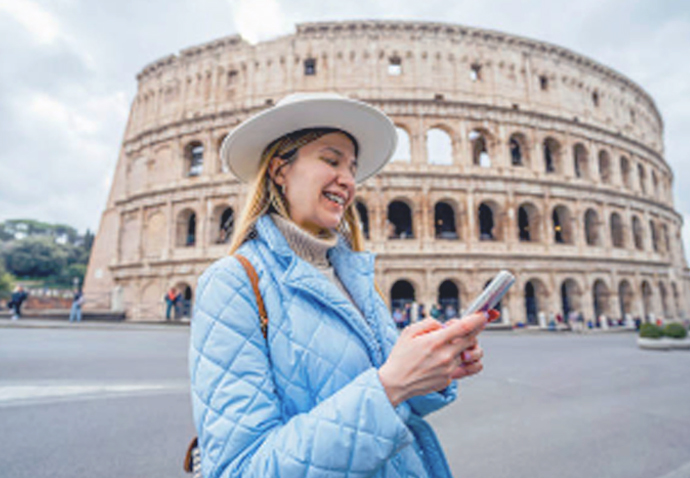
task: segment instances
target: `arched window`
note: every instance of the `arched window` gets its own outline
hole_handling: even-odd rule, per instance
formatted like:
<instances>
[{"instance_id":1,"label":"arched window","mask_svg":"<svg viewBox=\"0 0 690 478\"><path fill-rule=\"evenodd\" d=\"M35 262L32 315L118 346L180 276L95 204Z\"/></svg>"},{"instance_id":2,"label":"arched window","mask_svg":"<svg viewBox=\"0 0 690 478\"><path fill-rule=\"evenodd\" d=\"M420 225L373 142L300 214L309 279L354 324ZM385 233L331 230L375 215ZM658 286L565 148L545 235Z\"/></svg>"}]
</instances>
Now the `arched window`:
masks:
<instances>
[{"instance_id":1,"label":"arched window","mask_svg":"<svg viewBox=\"0 0 690 478\"><path fill-rule=\"evenodd\" d=\"M460 307L459 290L455 283L450 280L446 280L439 285L438 294L438 303L446 319L459 316Z\"/></svg>"},{"instance_id":2,"label":"arched window","mask_svg":"<svg viewBox=\"0 0 690 478\"><path fill-rule=\"evenodd\" d=\"M662 306L664 317L669 318L671 317L668 300L668 296L666 288L663 282L659 282L658 286L659 288L660 295Z\"/></svg>"},{"instance_id":3,"label":"arched window","mask_svg":"<svg viewBox=\"0 0 690 478\"><path fill-rule=\"evenodd\" d=\"M558 206L553 210L552 217L554 240L555 244L572 244L571 221L570 211L564 206Z\"/></svg>"},{"instance_id":4,"label":"arched window","mask_svg":"<svg viewBox=\"0 0 690 478\"><path fill-rule=\"evenodd\" d=\"M613 247L618 248L624 247L624 242L623 225L621 217L618 213L612 213L610 219L611 238Z\"/></svg>"},{"instance_id":5,"label":"arched window","mask_svg":"<svg viewBox=\"0 0 690 478\"><path fill-rule=\"evenodd\" d=\"M631 169L629 160L624 156L620 156L620 162L621 174L623 186L629 189L631 188Z\"/></svg>"},{"instance_id":6,"label":"arched window","mask_svg":"<svg viewBox=\"0 0 690 478\"><path fill-rule=\"evenodd\" d=\"M633 313L634 294L633 290L627 279L620 282L618 290L618 294L620 309L620 315L622 319L627 315L632 315Z\"/></svg>"},{"instance_id":7,"label":"arched window","mask_svg":"<svg viewBox=\"0 0 690 478\"><path fill-rule=\"evenodd\" d=\"M543 142L544 157L545 169L546 173L560 173L560 144L553 138L549 137Z\"/></svg>"},{"instance_id":8,"label":"arched window","mask_svg":"<svg viewBox=\"0 0 690 478\"><path fill-rule=\"evenodd\" d=\"M181 297L176 312L176 317L180 317L187 318L191 317L193 308L193 291L190 285L186 283L182 282L176 285L175 289L180 292Z\"/></svg>"},{"instance_id":9,"label":"arched window","mask_svg":"<svg viewBox=\"0 0 690 478\"><path fill-rule=\"evenodd\" d=\"M670 253L671 252L670 241L669 233L668 231L668 227L665 223L662 226L662 234L666 253Z\"/></svg>"},{"instance_id":10,"label":"arched window","mask_svg":"<svg viewBox=\"0 0 690 478\"><path fill-rule=\"evenodd\" d=\"M652 312L652 303L653 293L652 289L650 285L646 280L642 284L643 308L644 308L645 320L648 323L650 315Z\"/></svg>"},{"instance_id":11,"label":"arched window","mask_svg":"<svg viewBox=\"0 0 690 478\"><path fill-rule=\"evenodd\" d=\"M453 150L451 137L447 132L439 128L433 128L428 130L426 135L427 145L427 159L429 164L446 165L452 164L453 160Z\"/></svg>"},{"instance_id":12,"label":"arched window","mask_svg":"<svg viewBox=\"0 0 690 478\"><path fill-rule=\"evenodd\" d=\"M391 306L393 311L397 310L404 311L406 304L410 304L415 301L415 290L411 283L405 280L398 280L393 285L391 289Z\"/></svg>"},{"instance_id":13,"label":"arched window","mask_svg":"<svg viewBox=\"0 0 690 478\"><path fill-rule=\"evenodd\" d=\"M526 164L528 159L526 156L527 148L527 144L526 139L524 135L520 133L515 133L509 138L509 143L511 159L511 164L514 166L522 166Z\"/></svg>"},{"instance_id":14,"label":"arched window","mask_svg":"<svg viewBox=\"0 0 690 478\"><path fill-rule=\"evenodd\" d=\"M651 174L652 182L652 187L653 187L652 191L654 195L655 198L658 198L659 194L658 185L658 181L656 173L653 170Z\"/></svg>"},{"instance_id":15,"label":"arched window","mask_svg":"<svg viewBox=\"0 0 690 478\"><path fill-rule=\"evenodd\" d=\"M574 163L574 170L576 178L585 178L585 179L589 177L588 162L588 153L585 147L582 143L575 144L573 149Z\"/></svg>"},{"instance_id":16,"label":"arched window","mask_svg":"<svg viewBox=\"0 0 690 478\"><path fill-rule=\"evenodd\" d=\"M492 241L500 239L500 231L496 223L498 208L496 204L492 202L484 202L480 204L478 211L479 235L480 241Z\"/></svg>"},{"instance_id":17,"label":"arched window","mask_svg":"<svg viewBox=\"0 0 690 478\"><path fill-rule=\"evenodd\" d=\"M361 226L363 235L364 235L365 239L369 239L370 237L369 221L368 216L368 211L366 206L361 200L356 200L355 203Z\"/></svg>"},{"instance_id":18,"label":"arched window","mask_svg":"<svg viewBox=\"0 0 690 478\"><path fill-rule=\"evenodd\" d=\"M586 241L587 245L594 246L599 245L599 220L597 212L591 208L586 211L585 216L585 229Z\"/></svg>"},{"instance_id":19,"label":"arched window","mask_svg":"<svg viewBox=\"0 0 690 478\"><path fill-rule=\"evenodd\" d=\"M435 204L434 212L435 237L439 239L458 239L458 234L456 228L455 213L451 205L445 202L439 202Z\"/></svg>"},{"instance_id":20,"label":"arched window","mask_svg":"<svg viewBox=\"0 0 690 478\"><path fill-rule=\"evenodd\" d=\"M644 250L643 230L640 219L636 216L633 216L632 220L633 232L635 248L639 250Z\"/></svg>"},{"instance_id":21,"label":"arched window","mask_svg":"<svg viewBox=\"0 0 690 478\"><path fill-rule=\"evenodd\" d=\"M605 283L600 279L595 281L593 289L593 303L595 318L598 318L603 315L608 317L609 313L609 290Z\"/></svg>"},{"instance_id":22,"label":"arched window","mask_svg":"<svg viewBox=\"0 0 690 478\"><path fill-rule=\"evenodd\" d=\"M388 205L388 209L389 239L411 239L414 237L413 233L412 212L409 206L405 203L401 201L394 201Z\"/></svg>"},{"instance_id":23,"label":"arched window","mask_svg":"<svg viewBox=\"0 0 690 478\"><path fill-rule=\"evenodd\" d=\"M519 206L518 211L518 236L520 241L525 242L540 242L539 227L539 216L537 208L532 203L524 203Z\"/></svg>"},{"instance_id":24,"label":"arched window","mask_svg":"<svg viewBox=\"0 0 690 478\"><path fill-rule=\"evenodd\" d=\"M224 209L220 217L219 225L219 235L218 239L220 243L228 243L232 235L234 223L234 210L230 207Z\"/></svg>"},{"instance_id":25,"label":"arched window","mask_svg":"<svg viewBox=\"0 0 690 478\"><path fill-rule=\"evenodd\" d=\"M179 213L177 221L176 232L176 243L178 247L193 247L196 243L196 215L194 211L190 209L185 209Z\"/></svg>"},{"instance_id":26,"label":"arched window","mask_svg":"<svg viewBox=\"0 0 690 478\"><path fill-rule=\"evenodd\" d=\"M659 252L658 235L656 225L653 220L649 220L649 226L652 243L652 245L654 252Z\"/></svg>"},{"instance_id":27,"label":"arched window","mask_svg":"<svg viewBox=\"0 0 690 478\"><path fill-rule=\"evenodd\" d=\"M575 313L580 312L581 306L580 302L581 296L581 291L574 279L566 279L561 285L560 292L561 290L561 300L563 316L566 320L569 320L570 312L574 312Z\"/></svg>"},{"instance_id":28,"label":"arched window","mask_svg":"<svg viewBox=\"0 0 690 478\"><path fill-rule=\"evenodd\" d=\"M203 144L197 141L193 141L188 144L185 149L185 173L190 177L200 175L203 169L203 159L204 149Z\"/></svg>"},{"instance_id":29,"label":"arched window","mask_svg":"<svg viewBox=\"0 0 690 478\"><path fill-rule=\"evenodd\" d=\"M411 162L411 151L410 140L409 135L406 130L400 127L396 126L397 139L398 139L397 145L391 161Z\"/></svg>"},{"instance_id":30,"label":"arched window","mask_svg":"<svg viewBox=\"0 0 690 478\"><path fill-rule=\"evenodd\" d=\"M645 195L647 191L646 186L646 172L642 164L638 164L638 175L640 190Z\"/></svg>"},{"instance_id":31,"label":"arched window","mask_svg":"<svg viewBox=\"0 0 690 478\"><path fill-rule=\"evenodd\" d=\"M602 183L607 184L611 184L611 170L610 159L609 155L605 150L601 150L599 153L598 161L600 177Z\"/></svg>"},{"instance_id":32,"label":"arched window","mask_svg":"<svg viewBox=\"0 0 690 478\"><path fill-rule=\"evenodd\" d=\"M685 317L685 313L681 304L680 298L678 290L676 283L671 283L672 292L674 297L674 302L675 306L676 314L679 318L681 317Z\"/></svg>"},{"instance_id":33,"label":"arched window","mask_svg":"<svg viewBox=\"0 0 690 478\"><path fill-rule=\"evenodd\" d=\"M468 135L472 146L472 151L473 165L487 168L492 166L491 159L489 154L486 135L482 132L478 130L474 130Z\"/></svg>"}]
</instances>

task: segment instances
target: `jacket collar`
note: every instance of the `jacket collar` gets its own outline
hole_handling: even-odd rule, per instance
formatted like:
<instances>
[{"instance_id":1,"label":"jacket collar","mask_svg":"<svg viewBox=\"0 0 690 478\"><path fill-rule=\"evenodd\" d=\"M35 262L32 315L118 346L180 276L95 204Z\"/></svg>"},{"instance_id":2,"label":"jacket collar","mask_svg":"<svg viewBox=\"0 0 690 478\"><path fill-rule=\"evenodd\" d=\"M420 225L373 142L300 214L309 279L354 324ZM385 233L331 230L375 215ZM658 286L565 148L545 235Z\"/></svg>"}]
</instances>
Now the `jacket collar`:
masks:
<instances>
[{"instance_id":1,"label":"jacket collar","mask_svg":"<svg viewBox=\"0 0 690 478\"><path fill-rule=\"evenodd\" d=\"M379 321L375 316L375 309L372 294L374 287L374 255L367 252L355 252L351 250L344 239L340 238L338 244L327 253L336 274L358 308L330 281L316 268L299 257L289 246L287 241L268 215L264 215L256 221L256 230L260 238L275 255L285 271L280 280L287 287L298 290L310 296L325 306L333 309L352 329L367 346L373 363L377 366L381 365L383 359L381 345Z\"/></svg>"}]
</instances>

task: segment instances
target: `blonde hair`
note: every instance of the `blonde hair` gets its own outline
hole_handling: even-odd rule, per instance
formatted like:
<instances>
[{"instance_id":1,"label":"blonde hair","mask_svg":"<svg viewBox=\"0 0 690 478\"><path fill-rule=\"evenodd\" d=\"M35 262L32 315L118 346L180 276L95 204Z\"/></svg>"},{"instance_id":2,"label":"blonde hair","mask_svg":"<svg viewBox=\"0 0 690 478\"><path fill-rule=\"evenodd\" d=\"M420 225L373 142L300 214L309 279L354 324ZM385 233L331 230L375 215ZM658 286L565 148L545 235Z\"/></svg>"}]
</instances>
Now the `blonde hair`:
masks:
<instances>
[{"instance_id":1,"label":"blonde hair","mask_svg":"<svg viewBox=\"0 0 690 478\"><path fill-rule=\"evenodd\" d=\"M273 142L262 155L257 176L249 187L246 201L236 227L233 232L229 250L230 255L234 254L244 242L251 238L257 220L263 215L270 212L274 212L290 220L287 201L269 174L269 168L272 158L276 156L282 145L278 142ZM353 251L360 252L364 250L364 237L361 229L360 220L354 201L346 208L337 230L347 241Z\"/></svg>"}]
</instances>

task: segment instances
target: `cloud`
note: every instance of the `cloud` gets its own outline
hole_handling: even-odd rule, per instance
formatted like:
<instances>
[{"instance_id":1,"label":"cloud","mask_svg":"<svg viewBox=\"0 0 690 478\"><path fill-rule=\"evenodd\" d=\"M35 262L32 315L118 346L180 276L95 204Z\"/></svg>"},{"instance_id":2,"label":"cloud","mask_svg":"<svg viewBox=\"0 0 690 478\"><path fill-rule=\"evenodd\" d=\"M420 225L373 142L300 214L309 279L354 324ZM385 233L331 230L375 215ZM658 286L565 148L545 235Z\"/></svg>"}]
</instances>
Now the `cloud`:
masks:
<instances>
[{"instance_id":1,"label":"cloud","mask_svg":"<svg viewBox=\"0 0 690 478\"><path fill-rule=\"evenodd\" d=\"M289 33L293 28L293 23L290 19L290 16L285 13L277 0L236 0L231 3L234 23L240 35L249 42L254 43L276 37L276 36Z\"/></svg>"},{"instance_id":2,"label":"cloud","mask_svg":"<svg viewBox=\"0 0 690 478\"><path fill-rule=\"evenodd\" d=\"M37 42L44 44L51 43L61 36L62 32L57 18L34 1L28 0L0 0L0 11L8 15L27 30Z\"/></svg>"}]
</instances>

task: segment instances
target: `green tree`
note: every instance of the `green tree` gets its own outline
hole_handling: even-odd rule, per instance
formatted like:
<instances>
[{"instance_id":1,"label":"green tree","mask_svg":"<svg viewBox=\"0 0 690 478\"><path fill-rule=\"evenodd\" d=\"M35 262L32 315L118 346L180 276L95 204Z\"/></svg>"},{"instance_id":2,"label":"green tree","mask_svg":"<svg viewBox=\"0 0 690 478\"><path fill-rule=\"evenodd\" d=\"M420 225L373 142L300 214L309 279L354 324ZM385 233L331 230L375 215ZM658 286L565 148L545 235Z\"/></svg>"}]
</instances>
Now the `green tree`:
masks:
<instances>
[{"instance_id":1,"label":"green tree","mask_svg":"<svg viewBox=\"0 0 690 478\"><path fill-rule=\"evenodd\" d=\"M47 278L53 276L59 276L61 272L67 265L69 254L64 248L54 242L50 237L27 237L14 242L4 251L5 265L8 271L17 277L26 278Z\"/></svg>"},{"instance_id":2,"label":"green tree","mask_svg":"<svg viewBox=\"0 0 690 478\"><path fill-rule=\"evenodd\" d=\"M12 290L13 284L13 280L12 276L8 273L6 271L2 260L0 260L0 298L8 298Z\"/></svg>"}]
</instances>

